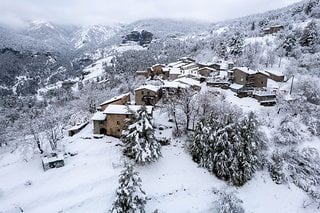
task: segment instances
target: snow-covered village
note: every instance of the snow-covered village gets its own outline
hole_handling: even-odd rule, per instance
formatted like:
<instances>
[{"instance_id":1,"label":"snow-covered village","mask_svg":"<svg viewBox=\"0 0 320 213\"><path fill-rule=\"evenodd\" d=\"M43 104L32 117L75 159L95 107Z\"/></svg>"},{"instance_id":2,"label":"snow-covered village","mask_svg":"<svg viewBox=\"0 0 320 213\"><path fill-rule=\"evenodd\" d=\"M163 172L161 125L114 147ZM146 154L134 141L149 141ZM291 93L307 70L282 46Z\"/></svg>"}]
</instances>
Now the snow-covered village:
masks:
<instances>
[{"instance_id":1,"label":"snow-covered village","mask_svg":"<svg viewBox=\"0 0 320 213\"><path fill-rule=\"evenodd\" d=\"M139 213L245 213L320 213L320 4L320 0L250 1L212 2L208 0L172 2L168 0L149 2L138 0L105 1L101 0L57 1L50 3L45 1L31 0L27 2L3 0L0 6L0 213L73 213L86 212Z\"/></svg>"}]
</instances>

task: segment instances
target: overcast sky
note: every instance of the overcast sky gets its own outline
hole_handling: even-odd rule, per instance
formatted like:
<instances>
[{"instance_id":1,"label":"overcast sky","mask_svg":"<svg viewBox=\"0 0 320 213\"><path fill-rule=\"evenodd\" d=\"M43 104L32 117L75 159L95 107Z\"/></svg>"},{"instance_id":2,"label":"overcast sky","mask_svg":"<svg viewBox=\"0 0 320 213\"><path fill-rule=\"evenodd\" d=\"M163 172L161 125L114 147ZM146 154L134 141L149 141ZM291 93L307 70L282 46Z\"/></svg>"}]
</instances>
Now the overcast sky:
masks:
<instances>
[{"instance_id":1,"label":"overcast sky","mask_svg":"<svg viewBox=\"0 0 320 213\"><path fill-rule=\"evenodd\" d=\"M14 26L20 26L24 24L26 20L45 20L57 23L88 25L93 24L100 24L120 22L130 22L141 19L150 18L164 18L187 19L212 22L224 20L262 12L272 9L279 8L300 1L298 0L206 0L0 0L0 24L4 24Z\"/></svg>"}]
</instances>

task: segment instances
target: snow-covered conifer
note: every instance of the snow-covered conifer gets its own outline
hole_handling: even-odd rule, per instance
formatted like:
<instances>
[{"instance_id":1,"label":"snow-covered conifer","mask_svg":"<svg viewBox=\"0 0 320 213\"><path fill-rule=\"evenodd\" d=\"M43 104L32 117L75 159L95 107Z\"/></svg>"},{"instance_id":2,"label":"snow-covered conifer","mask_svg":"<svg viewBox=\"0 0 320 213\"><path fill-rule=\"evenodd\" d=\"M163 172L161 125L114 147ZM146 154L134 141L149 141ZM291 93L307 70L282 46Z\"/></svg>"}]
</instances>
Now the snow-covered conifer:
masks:
<instances>
[{"instance_id":1,"label":"snow-covered conifer","mask_svg":"<svg viewBox=\"0 0 320 213\"><path fill-rule=\"evenodd\" d=\"M277 151L273 153L271 157L271 161L269 163L268 169L271 177L274 182L278 184L283 184L281 183L285 182L285 175L283 169L284 171L284 160L281 154Z\"/></svg>"},{"instance_id":2,"label":"snow-covered conifer","mask_svg":"<svg viewBox=\"0 0 320 213\"><path fill-rule=\"evenodd\" d=\"M238 198L235 194L234 192L229 192L225 190L220 190L216 192L219 196L219 198L217 202L216 201L217 207L217 209L219 213L243 213L245 212L242 206L243 201Z\"/></svg>"},{"instance_id":3,"label":"snow-covered conifer","mask_svg":"<svg viewBox=\"0 0 320 213\"><path fill-rule=\"evenodd\" d=\"M151 119L147 112L146 107L142 107L138 112L136 117L131 124L129 124L127 128L124 132L122 138L123 143L124 142L125 146L123 152L126 156L132 159L139 164L143 164L150 163L158 159L161 155L161 145L155 137L154 132L153 125L152 127Z\"/></svg>"},{"instance_id":4,"label":"snow-covered conifer","mask_svg":"<svg viewBox=\"0 0 320 213\"><path fill-rule=\"evenodd\" d=\"M119 177L119 185L116 194L116 198L113 204L111 211L113 213L125 213L123 212L130 213L145 213L144 207L145 209L146 199L145 193L141 187L141 178L139 177L137 172L135 172L133 166L127 162L124 169L121 173Z\"/></svg>"}]
</instances>

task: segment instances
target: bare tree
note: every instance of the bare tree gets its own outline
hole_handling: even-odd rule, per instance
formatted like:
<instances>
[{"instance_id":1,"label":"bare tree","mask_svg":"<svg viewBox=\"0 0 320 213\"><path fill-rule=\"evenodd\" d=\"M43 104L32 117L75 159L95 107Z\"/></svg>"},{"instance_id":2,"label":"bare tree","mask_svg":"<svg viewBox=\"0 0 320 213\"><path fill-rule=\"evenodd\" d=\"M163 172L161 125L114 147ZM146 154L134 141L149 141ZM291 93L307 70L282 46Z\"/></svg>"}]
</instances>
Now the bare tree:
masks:
<instances>
[{"instance_id":1,"label":"bare tree","mask_svg":"<svg viewBox=\"0 0 320 213\"><path fill-rule=\"evenodd\" d=\"M192 114L196 111L197 107L197 103L194 102L196 101L195 96L196 95L195 91L191 89L186 89L188 90L182 90L181 95L180 93L178 100L177 98L177 103L178 107L184 115L185 117L185 131L188 131L189 129L189 125L191 120Z\"/></svg>"},{"instance_id":2,"label":"bare tree","mask_svg":"<svg viewBox=\"0 0 320 213\"><path fill-rule=\"evenodd\" d=\"M179 127L177 117L177 104L175 99L176 99L175 95L174 97L172 96L166 95L166 100L165 105L167 112L168 110L169 116L172 116L175 124L176 131L179 132Z\"/></svg>"}]
</instances>

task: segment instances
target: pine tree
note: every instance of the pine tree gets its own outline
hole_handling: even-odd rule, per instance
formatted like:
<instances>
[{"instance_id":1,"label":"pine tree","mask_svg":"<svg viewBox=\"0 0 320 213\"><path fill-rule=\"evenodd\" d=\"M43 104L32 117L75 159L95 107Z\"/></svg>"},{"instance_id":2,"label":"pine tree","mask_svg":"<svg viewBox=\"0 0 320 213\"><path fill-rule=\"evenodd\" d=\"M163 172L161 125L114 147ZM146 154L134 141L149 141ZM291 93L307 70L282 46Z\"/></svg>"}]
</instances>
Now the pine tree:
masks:
<instances>
[{"instance_id":1,"label":"pine tree","mask_svg":"<svg viewBox=\"0 0 320 213\"><path fill-rule=\"evenodd\" d=\"M241 142L242 148L238 149L242 151L237 153L241 156L237 158L240 159L240 163L238 169L238 173L239 175L236 180L232 181L238 185L242 185L249 180L250 180L257 168L258 162L258 151L260 139L259 137L259 133L256 128L257 123L255 119L254 115L252 112L240 123L241 133ZM237 152L237 148L236 150L235 148L235 152Z\"/></svg>"},{"instance_id":2,"label":"pine tree","mask_svg":"<svg viewBox=\"0 0 320 213\"><path fill-rule=\"evenodd\" d=\"M285 52L285 56L288 56L286 57L290 56L290 52L291 54L294 49L296 45L296 40L294 36L295 35L289 35L289 37L288 35L283 43L282 43L281 47Z\"/></svg>"},{"instance_id":3,"label":"pine tree","mask_svg":"<svg viewBox=\"0 0 320 213\"><path fill-rule=\"evenodd\" d=\"M124 169L121 173L119 177L119 185L116 194L116 199L113 204L111 211L113 213L143 213L146 211L144 210L146 203L146 199L145 192L141 188L141 180L136 171L135 173L133 166L130 164L126 164Z\"/></svg>"},{"instance_id":4,"label":"pine tree","mask_svg":"<svg viewBox=\"0 0 320 213\"><path fill-rule=\"evenodd\" d=\"M283 171L284 164L284 160L282 156L280 155L278 151L276 151L272 154L271 158L271 162L270 162L268 167L269 173L272 179L276 184L280 184L284 183L286 179L285 175Z\"/></svg>"},{"instance_id":5,"label":"pine tree","mask_svg":"<svg viewBox=\"0 0 320 213\"><path fill-rule=\"evenodd\" d=\"M258 156L260 149L260 136L256 124L253 113L250 113L246 118L240 121L235 120L234 116L230 115L226 116L220 120L217 118L212 118L206 121L202 120L198 123L191 148L191 153L194 161L198 163L201 167L205 167L219 178L229 181L235 185L240 186L250 180L257 168L258 164Z\"/></svg>"},{"instance_id":6,"label":"pine tree","mask_svg":"<svg viewBox=\"0 0 320 213\"><path fill-rule=\"evenodd\" d=\"M224 180L229 181L232 175L233 168L237 162L238 158L235 158L234 153L233 146L239 143L234 143L239 140L235 132L236 128L237 128L236 124L231 116L226 116L224 119L224 127L218 129L216 136L216 141L213 145L213 157L214 155L213 161L214 167L212 172L218 177Z\"/></svg>"},{"instance_id":7,"label":"pine tree","mask_svg":"<svg viewBox=\"0 0 320 213\"><path fill-rule=\"evenodd\" d=\"M317 43L318 41L318 37L317 24L313 21L306 26L303 32L299 42L301 46L305 46L309 47Z\"/></svg>"},{"instance_id":8,"label":"pine tree","mask_svg":"<svg viewBox=\"0 0 320 213\"><path fill-rule=\"evenodd\" d=\"M195 130L195 134L193 138L193 142L191 146L191 153L194 161L198 163L201 167L206 167L207 163L207 156L210 151L209 143L210 137L210 130L205 119L201 119L198 123Z\"/></svg>"},{"instance_id":9,"label":"pine tree","mask_svg":"<svg viewBox=\"0 0 320 213\"><path fill-rule=\"evenodd\" d=\"M234 36L231 37L229 44L230 50L230 54L236 57L240 56L241 54L242 56L243 51L244 39L243 35L241 33L237 32Z\"/></svg>"},{"instance_id":10,"label":"pine tree","mask_svg":"<svg viewBox=\"0 0 320 213\"><path fill-rule=\"evenodd\" d=\"M132 159L139 164L143 164L150 163L158 159L161 155L161 145L157 139L155 138L154 131L153 127L151 123L151 119L147 112L146 107L142 107L138 112L137 117L134 119L132 124L128 125L127 130L125 130L123 136L121 138L125 145L123 152L126 156Z\"/></svg>"}]
</instances>

